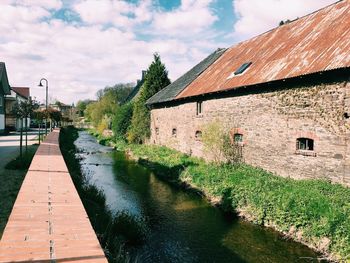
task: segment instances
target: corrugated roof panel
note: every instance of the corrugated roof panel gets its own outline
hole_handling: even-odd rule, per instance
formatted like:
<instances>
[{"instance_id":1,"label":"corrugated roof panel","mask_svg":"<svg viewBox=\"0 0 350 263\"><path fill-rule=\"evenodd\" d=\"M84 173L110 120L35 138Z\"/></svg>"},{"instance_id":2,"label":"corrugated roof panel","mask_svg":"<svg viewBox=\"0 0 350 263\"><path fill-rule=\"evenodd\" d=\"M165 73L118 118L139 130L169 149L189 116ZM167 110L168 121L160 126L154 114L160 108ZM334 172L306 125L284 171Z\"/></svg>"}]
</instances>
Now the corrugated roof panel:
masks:
<instances>
[{"instance_id":1,"label":"corrugated roof panel","mask_svg":"<svg viewBox=\"0 0 350 263\"><path fill-rule=\"evenodd\" d=\"M230 48L214 63L210 66L197 78L182 91L176 98L181 98L225 90L283 79L339 68L350 67L350 0L343 0L320 10L274 29L251 39L235 45ZM247 61L252 61L252 64L247 71L242 74L228 78L234 71Z\"/></svg>"},{"instance_id":2,"label":"corrugated roof panel","mask_svg":"<svg viewBox=\"0 0 350 263\"><path fill-rule=\"evenodd\" d=\"M224 53L226 49L218 49L199 63L186 73L163 89L150 98L145 104L152 104L170 101L172 100L183 90L202 73L206 69L212 64Z\"/></svg>"}]
</instances>

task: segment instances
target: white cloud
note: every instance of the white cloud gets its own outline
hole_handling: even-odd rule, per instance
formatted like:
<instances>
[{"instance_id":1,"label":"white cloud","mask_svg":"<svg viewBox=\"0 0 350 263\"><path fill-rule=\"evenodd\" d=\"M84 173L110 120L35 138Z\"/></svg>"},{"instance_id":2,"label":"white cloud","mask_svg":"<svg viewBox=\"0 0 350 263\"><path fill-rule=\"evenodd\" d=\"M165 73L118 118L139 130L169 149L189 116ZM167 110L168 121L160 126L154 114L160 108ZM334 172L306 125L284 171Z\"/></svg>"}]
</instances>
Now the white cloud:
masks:
<instances>
[{"instance_id":1,"label":"white cloud","mask_svg":"<svg viewBox=\"0 0 350 263\"><path fill-rule=\"evenodd\" d=\"M211 9L210 4L214 1L202 0L182 0L179 8L172 11L158 12L155 15L153 22L154 32L158 34L177 36L192 36L197 33L203 32L204 30L208 30L212 25L218 18Z\"/></svg>"},{"instance_id":2,"label":"white cloud","mask_svg":"<svg viewBox=\"0 0 350 263\"><path fill-rule=\"evenodd\" d=\"M13 4L27 6L34 7L32 6L41 7L47 9L58 9L62 7L62 1L60 0L34 0L36 1L30 0L13 0L7 2L12 2Z\"/></svg>"},{"instance_id":3,"label":"white cloud","mask_svg":"<svg viewBox=\"0 0 350 263\"><path fill-rule=\"evenodd\" d=\"M278 26L279 22L287 20L287 19L292 20L305 15L325 6L335 2L335 0L296 0L292 1L288 0L234 0L233 3L234 12L239 18L234 27L234 34L237 39L246 39L264 32Z\"/></svg>"},{"instance_id":4,"label":"white cloud","mask_svg":"<svg viewBox=\"0 0 350 263\"><path fill-rule=\"evenodd\" d=\"M184 73L218 47L228 46L224 43L217 43L218 31L212 28L218 17L212 7L213 0L182 0L181 5L170 11L162 10L150 0L140 1L136 3L113 0L46 1L42 0L0 0L0 60L6 63L10 84L14 86L31 86L32 95L40 99L45 98L45 91L37 86L38 82L43 76L49 80L49 95L66 103L86 98L93 98L98 89L120 82L131 82L141 77L141 70L146 69L152 60L154 52L159 52L172 80ZM295 0L295 11L291 13L283 13L270 8L275 2L271 0L261 1L255 0L257 7L253 8L254 4L247 4L248 0L236 0L235 7L241 18L236 26L236 33L249 35L259 33L278 24L279 20L292 19L292 15L299 16L318 8L313 4L308 4L301 7L301 0ZM59 8L70 9L78 13L83 23L63 21L52 17ZM140 39L140 33L147 36ZM265 2L263 7L259 2ZM304 10L300 15L298 10Z\"/></svg>"}]
</instances>

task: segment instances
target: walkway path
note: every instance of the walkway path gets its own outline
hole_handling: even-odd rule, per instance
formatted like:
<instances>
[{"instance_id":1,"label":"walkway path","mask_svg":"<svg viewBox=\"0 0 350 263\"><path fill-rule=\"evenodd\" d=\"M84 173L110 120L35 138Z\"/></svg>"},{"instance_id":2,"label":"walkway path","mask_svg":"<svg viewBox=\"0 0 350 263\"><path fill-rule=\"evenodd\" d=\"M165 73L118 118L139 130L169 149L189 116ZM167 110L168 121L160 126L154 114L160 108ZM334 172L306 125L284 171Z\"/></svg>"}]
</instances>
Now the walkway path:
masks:
<instances>
[{"instance_id":1,"label":"walkway path","mask_svg":"<svg viewBox=\"0 0 350 263\"><path fill-rule=\"evenodd\" d=\"M14 206L0 243L0 262L97 262L107 262L103 252L70 176L59 148L58 142L59 130L54 130L39 147L26 176Z\"/></svg>"}]
</instances>

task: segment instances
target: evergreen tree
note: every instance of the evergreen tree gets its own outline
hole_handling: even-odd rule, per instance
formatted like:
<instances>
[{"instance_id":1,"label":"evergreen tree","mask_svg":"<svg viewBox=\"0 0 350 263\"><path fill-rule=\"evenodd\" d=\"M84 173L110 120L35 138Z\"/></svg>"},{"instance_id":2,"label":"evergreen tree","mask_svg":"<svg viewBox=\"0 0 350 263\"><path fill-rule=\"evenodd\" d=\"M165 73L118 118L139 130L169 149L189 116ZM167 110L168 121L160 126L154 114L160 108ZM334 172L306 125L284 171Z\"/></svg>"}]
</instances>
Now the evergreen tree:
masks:
<instances>
[{"instance_id":1,"label":"evergreen tree","mask_svg":"<svg viewBox=\"0 0 350 263\"><path fill-rule=\"evenodd\" d=\"M161 61L159 54L155 53L153 62L152 62L147 71L145 77L145 82L141 88L140 95L137 99L134 105L132 118L131 122L131 126L128 135L128 140L135 143L143 143L150 135L150 112L145 104L147 100L159 91L171 83L168 77L168 72L165 66Z\"/></svg>"}]
</instances>

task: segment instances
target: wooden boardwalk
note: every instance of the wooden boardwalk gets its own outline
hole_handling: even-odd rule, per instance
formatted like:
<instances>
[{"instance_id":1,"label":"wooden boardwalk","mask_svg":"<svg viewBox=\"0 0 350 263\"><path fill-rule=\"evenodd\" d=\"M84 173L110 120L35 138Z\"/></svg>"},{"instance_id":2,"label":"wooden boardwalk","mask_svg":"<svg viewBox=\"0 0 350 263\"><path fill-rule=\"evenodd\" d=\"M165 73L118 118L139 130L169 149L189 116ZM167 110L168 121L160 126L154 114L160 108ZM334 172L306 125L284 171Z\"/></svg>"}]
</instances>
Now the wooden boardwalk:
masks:
<instances>
[{"instance_id":1,"label":"wooden boardwalk","mask_svg":"<svg viewBox=\"0 0 350 263\"><path fill-rule=\"evenodd\" d=\"M0 262L107 262L103 251L92 227L82 203L72 181L59 148L58 142L59 130L54 130L39 147L22 185L0 243Z\"/></svg>"}]
</instances>

